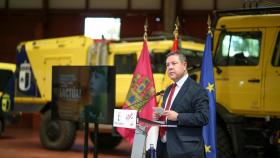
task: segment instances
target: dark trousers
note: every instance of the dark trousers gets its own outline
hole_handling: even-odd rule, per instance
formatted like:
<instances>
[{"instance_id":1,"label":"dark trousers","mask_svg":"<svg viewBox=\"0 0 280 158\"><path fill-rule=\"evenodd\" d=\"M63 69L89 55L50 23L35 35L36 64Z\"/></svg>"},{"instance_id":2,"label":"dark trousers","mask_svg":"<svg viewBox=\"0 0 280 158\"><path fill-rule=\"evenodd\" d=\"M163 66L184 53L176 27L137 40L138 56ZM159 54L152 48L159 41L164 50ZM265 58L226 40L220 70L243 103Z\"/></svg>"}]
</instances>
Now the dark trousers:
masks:
<instances>
[{"instance_id":1,"label":"dark trousers","mask_svg":"<svg viewBox=\"0 0 280 158\"><path fill-rule=\"evenodd\" d=\"M162 143L159 137L157 144L156 155L157 153L157 158L169 158L167 149L166 144L167 143Z\"/></svg>"}]
</instances>

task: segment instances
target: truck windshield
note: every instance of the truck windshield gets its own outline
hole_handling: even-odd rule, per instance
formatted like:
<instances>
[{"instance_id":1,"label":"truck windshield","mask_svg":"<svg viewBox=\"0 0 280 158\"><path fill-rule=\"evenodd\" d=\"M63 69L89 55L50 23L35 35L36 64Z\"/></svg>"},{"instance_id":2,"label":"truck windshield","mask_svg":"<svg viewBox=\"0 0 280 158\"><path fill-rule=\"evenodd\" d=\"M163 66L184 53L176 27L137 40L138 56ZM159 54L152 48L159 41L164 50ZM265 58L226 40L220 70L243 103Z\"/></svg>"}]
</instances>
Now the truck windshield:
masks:
<instances>
[{"instance_id":1,"label":"truck windshield","mask_svg":"<svg viewBox=\"0 0 280 158\"><path fill-rule=\"evenodd\" d=\"M114 63L116 67L116 73L119 74L131 74L133 73L135 68L136 68L137 61L137 57L136 53L131 53L133 54L116 54L114 58Z\"/></svg>"},{"instance_id":2,"label":"truck windshield","mask_svg":"<svg viewBox=\"0 0 280 158\"><path fill-rule=\"evenodd\" d=\"M183 55L184 53L187 59L188 69L193 69L200 68L202 60L203 54L203 52L199 51L192 50L186 49L181 49L181 53L182 51Z\"/></svg>"},{"instance_id":3,"label":"truck windshield","mask_svg":"<svg viewBox=\"0 0 280 158\"><path fill-rule=\"evenodd\" d=\"M10 79L13 75L13 72L8 70L0 70L0 77L1 75L0 80L0 91L2 91L6 90L7 87Z\"/></svg>"},{"instance_id":4,"label":"truck windshield","mask_svg":"<svg viewBox=\"0 0 280 158\"><path fill-rule=\"evenodd\" d=\"M165 73L166 69L165 64L166 56L169 52L170 51L162 52L153 52L153 51L150 53L150 57L152 65L152 69L153 73ZM203 54L202 52L193 50L180 48L180 52L184 54L186 54L185 55L187 59L188 68L190 69L199 68L201 64Z\"/></svg>"},{"instance_id":5,"label":"truck windshield","mask_svg":"<svg viewBox=\"0 0 280 158\"><path fill-rule=\"evenodd\" d=\"M216 55L215 61L216 65L223 66L231 65L240 66L238 65L247 66L258 65L259 61L260 52L261 44L261 39L262 35L261 32L223 32L220 36L219 43Z\"/></svg>"},{"instance_id":6,"label":"truck windshield","mask_svg":"<svg viewBox=\"0 0 280 158\"><path fill-rule=\"evenodd\" d=\"M162 52L153 52L153 50L150 54L150 58L151 62L152 70L153 73L165 73L166 68L165 67L165 60L166 56L168 53L168 51Z\"/></svg>"}]
</instances>

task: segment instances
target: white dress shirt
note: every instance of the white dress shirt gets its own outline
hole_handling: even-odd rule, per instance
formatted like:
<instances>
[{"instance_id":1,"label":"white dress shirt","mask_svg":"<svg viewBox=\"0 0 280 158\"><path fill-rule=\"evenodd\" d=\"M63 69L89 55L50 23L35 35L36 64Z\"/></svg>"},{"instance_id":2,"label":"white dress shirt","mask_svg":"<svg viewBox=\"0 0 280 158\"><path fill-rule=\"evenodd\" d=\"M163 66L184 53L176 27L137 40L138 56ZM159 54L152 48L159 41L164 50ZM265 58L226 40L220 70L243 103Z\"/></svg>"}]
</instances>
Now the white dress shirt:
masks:
<instances>
[{"instance_id":1,"label":"white dress shirt","mask_svg":"<svg viewBox=\"0 0 280 158\"><path fill-rule=\"evenodd\" d=\"M172 96L170 105L170 109L167 110L170 110L173 104L173 102L175 99L177 95L184 83L187 79L188 78L188 74L185 74L180 80L176 82L176 85L173 96ZM166 134L165 132L165 134L162 138L161 141L164 143L167 141ZM166 107L168 98L169 98L170 93L169 92L167 99L166 99L164 108ZM167 120L167 117L166 118Z\"/></svg>"}]
</instances>

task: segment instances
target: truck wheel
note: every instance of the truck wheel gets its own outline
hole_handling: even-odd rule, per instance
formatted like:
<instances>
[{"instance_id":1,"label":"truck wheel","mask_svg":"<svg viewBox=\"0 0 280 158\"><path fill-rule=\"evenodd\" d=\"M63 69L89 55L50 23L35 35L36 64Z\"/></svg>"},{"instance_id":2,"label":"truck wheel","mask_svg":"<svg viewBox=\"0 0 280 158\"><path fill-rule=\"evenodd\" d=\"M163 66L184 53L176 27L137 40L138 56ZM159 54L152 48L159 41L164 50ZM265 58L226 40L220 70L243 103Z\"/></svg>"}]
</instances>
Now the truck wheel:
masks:
<instances>
[{"instance_id":1,"label":"truck wheel","mask_svg":"<svg viewBox=\"0 0 280 158\"><path fill-rule=\"evenodd\" d=\"M217 157L220 158L232 158L234 157L233 153L233 149L231 144L230 139L228 135L224 129L219 125L217 123L217 149L218 147L217 152Z\"/></svg>"},{"instance_id":2,"label":"truck wheel","mask_svg":"<svg viewBox=\"0 0 280 158\"><path fill-rule=\"evenodd\" d=\"M119 136L112 136L112 134L108 133L99 133L98 136L98 149L103 150L109 150L113 149L121 142L122 138ZM91 140L94 145L94 132L91 132L90 135Z\"/></svg>"},{"instance_id":3,"label":"truck wheel","mask_svg":"<svg viewBox=\"0 0 280 158\"><path fill-rule=\"evenodd\" d=\"M43 146L48 149L55 150L67 150L71 148L74 142L76 135L76 125L75 123L70 121L54 120L51 119L51 112L47 111L42 117L40 128L40 141Z\"/></svg>"}]
</instances>

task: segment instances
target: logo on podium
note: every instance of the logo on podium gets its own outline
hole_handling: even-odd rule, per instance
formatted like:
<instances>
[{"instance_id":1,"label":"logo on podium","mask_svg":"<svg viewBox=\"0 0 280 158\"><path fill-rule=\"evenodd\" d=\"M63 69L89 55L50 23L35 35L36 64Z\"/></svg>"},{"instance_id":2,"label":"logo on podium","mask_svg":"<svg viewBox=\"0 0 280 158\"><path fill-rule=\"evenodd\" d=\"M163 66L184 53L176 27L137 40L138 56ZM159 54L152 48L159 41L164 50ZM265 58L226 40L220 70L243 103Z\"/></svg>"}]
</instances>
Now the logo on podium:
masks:
<instances>
[{"instance_id":1,"label":"logo on podium","mask_svg":"<svg viewBox=\"0 0 280 158\"><path fill-rule=\"evenodd\" d=\"M114 116L113 125L114 127L118 127L127 128L136 129L136 122L137 114L137 110L120 109L114 109Z\"/></svg>"}]
</instances>

